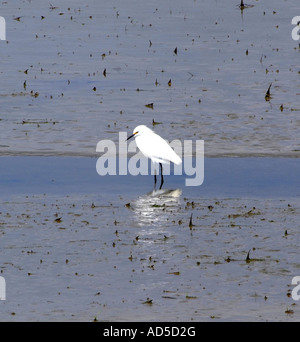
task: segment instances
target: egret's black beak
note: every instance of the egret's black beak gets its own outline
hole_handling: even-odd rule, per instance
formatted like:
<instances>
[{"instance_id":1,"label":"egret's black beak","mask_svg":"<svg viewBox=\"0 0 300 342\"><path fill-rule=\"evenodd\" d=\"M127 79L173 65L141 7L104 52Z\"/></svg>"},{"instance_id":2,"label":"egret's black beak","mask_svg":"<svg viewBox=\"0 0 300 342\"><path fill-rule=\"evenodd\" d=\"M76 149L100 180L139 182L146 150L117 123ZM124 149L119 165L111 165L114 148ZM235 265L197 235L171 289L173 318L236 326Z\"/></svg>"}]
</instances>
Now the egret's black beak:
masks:
<instances>
[{"instance_id":1,"label":"egret's black beak","mask_svg":"<svg viewBox=\"0 0 300 342\"><path fill-rule=\"evenodd\" d=\"M127 141L136 135L138 132L136 132L134 133L125 140Z\"/></svg>"}]
</instances>

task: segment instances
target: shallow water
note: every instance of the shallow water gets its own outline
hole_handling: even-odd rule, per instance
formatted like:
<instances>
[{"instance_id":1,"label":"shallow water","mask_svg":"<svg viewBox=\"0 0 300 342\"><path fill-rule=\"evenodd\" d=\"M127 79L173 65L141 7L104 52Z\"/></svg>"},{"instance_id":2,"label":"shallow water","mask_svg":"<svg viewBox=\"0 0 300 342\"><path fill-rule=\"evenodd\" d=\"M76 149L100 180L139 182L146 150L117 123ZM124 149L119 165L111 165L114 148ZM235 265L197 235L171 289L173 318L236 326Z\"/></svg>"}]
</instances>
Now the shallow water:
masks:
<instances>
[{"instance_id":1,"label":"shallow water","mask_svg":"<svg viewBox=\"0 0 300 342\"><path fill-rule=\"evenodd\" d=\"M52 157L2 157L1 162L6 165L6 172L1 171L0 220L1 244L1 275L5 277L7 289L7 300L1 302L0 320L35 321L71 320L91 321L95 318L100 321L162 321L251 320L273 321L298 320L299 310L297 303L291 297L291 280L299 271L299 185L299 171L294 163L296 159L252 158L231 160L233 165L239 161L248 171L246 179L241 176L243 172L224 172L225 182L220 181L220 158L206 159L206 183L199 187L184 187L184 176L165 176L165 183L162 189L153 191L153 176L112 176L100 177L95 170L96 158ZM287 175L285 192L277 183L283 172ZM268 170L268 182L260 180L265 174L257 170ZM230 158L224 158L222 166L230 165ZM287 308L294 313L286 314Z\"/></svg>"},{"instance_id":2,"label":"shallow water","mask_svg":"<svg viewBox=\"0 0 300 342\"><path fill-rule=\"evenodd\" d=\"M48 0L3 2L0 15L6 19L7 42L0 41L0 275L6 279L6 301L0 301L0 321L8 321L203 321L212 320L299 321L299 303L291 298L291 279L299 274L299 158L299 99L299 43L291 38L291 20L300 10L295 1L249 2L255 6L241 11L234 0L225 2L204 0L134 2L114 1L63 1L50 5ZM110 139L117 143L120 130L129 133L139 124L153 125L153 119L157 124L152 128L167 139L201 139L205 141L205 166L204 183L199 187L185 187L186 176L166 176L162 191L153 191L153 176L99 176L96 172L96 146L99 140ZM271 98L266 102L265 94L271 82Z\"/></svg>"},{"instance_id":3,"label":"shallow water","mask_svg":"<svg viewBox=\"0 0 300 342\"><path fill-rule=\"evenodd\" d=\"M117 141L119 131L131 132L138 124L152 125L153 120L160 123L154 129L171 141L176 138L205 140L207 156L252 155L299 156L299 53L298 42L291 38L291 20L299 9L295 1L255 2L255 6L241 11L236 0L224 2L206 0L172 1L130 2L130 7L122 1L85 1L61 1L53 10L48 0L38 1L16 1L14 5L3 3L1 14L7 19L7 43L1 41L0 92L1 105L0 122L0 142L1 154L34 154L95 155L95 146L99 140L106 139ZM271 82L271 101L265 101L265 94ZM153 109L144 106L153 102Z\"/></svg>"}]
</instances>

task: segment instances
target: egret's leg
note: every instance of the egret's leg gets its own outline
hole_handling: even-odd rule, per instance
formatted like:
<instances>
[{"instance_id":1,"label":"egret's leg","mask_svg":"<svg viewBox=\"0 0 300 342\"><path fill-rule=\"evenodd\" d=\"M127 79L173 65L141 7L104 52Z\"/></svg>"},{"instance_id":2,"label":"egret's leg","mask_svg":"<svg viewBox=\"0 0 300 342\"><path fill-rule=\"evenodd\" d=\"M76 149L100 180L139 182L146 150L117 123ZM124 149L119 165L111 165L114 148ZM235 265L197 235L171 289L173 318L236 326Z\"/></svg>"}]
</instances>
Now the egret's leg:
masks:
<instances>
[{"instance_id":1,"label":"egret's leg","mask_svg":"<svg viewBox=\"0 0 300 342\"><path fill-rule=\"evenodd\" d=\"M156 169L156 164L157 163L153 162L154 170L154 187L155 187L157 182Z\"/></svg>"},{"instance_id":2,"label":"egret's leg","mask_svg":"<svg viewBox=\"0 0 300 342\"><path fill-rule=\"evenodd\" d=\"M162 164L160 163L159 162L161 175L161 180L160 189L161 189L164 182L163 171Z\"/></svg>"}]
</instances>

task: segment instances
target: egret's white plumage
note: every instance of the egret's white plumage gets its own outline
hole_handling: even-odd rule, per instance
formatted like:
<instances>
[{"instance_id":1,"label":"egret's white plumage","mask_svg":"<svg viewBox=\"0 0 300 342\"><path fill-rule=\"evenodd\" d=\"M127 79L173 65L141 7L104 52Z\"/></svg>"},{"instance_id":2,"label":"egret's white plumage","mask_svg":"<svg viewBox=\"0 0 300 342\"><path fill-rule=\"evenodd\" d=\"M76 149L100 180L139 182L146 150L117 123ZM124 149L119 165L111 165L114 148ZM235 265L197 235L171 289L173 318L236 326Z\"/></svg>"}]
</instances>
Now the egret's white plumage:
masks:
<instances>
[{"instance_id":1,"label":"egret's white plumage","mask_svg":"<svg viewBox=\"0 0 300 342\"><path fill-rule=\"evenodd\" d=\"M178 165L182 162L180 157L176 154L169 144L161 137L152 131L151 129L144 125L140 125L135 128L133 132L137 146L144 155L149 158L154 162L168 164L170 161Z\"/></svg>"},{"instance_id":2,"label":"egret's white plumage","mask_svg":"<svg viewBox=\"0 0 300 342\"><path fill-rule=\"evenodd\" d=\"M128 140L134 136L137 146L144 155L152 160L153 163L160 163L162 180L161 187L163 182L162 169L162 164L169 164L170 161L176 164L176 165L180 165L182 162L181 158L179 157L167 142L167 141L152 131L151 129L144 125L139 125L133 130L133 134L126 139ZM155 177L155 183L156 181L156 175Z\"/></svg>"}]
</instances>

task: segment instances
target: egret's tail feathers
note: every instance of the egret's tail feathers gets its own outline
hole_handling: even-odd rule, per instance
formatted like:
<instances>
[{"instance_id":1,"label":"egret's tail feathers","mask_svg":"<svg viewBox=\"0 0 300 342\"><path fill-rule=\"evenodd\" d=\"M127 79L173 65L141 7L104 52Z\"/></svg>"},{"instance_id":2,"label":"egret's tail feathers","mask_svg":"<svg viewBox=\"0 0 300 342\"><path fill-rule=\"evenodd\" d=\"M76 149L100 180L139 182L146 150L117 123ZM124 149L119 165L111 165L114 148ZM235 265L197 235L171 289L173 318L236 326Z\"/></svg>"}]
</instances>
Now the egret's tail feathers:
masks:
<instances>
[{"instance_id":1,"label":"egret's tail feathers","mask_svg":"<svg viewBox=\"0 0 300 342\"><path fill-rule=\"evenodd\" d=\"M182 163L182 159L177 155L176 154L173 158L172 162L176 164L176 165L180 165Z\"/></svg>"}]
</instances>

